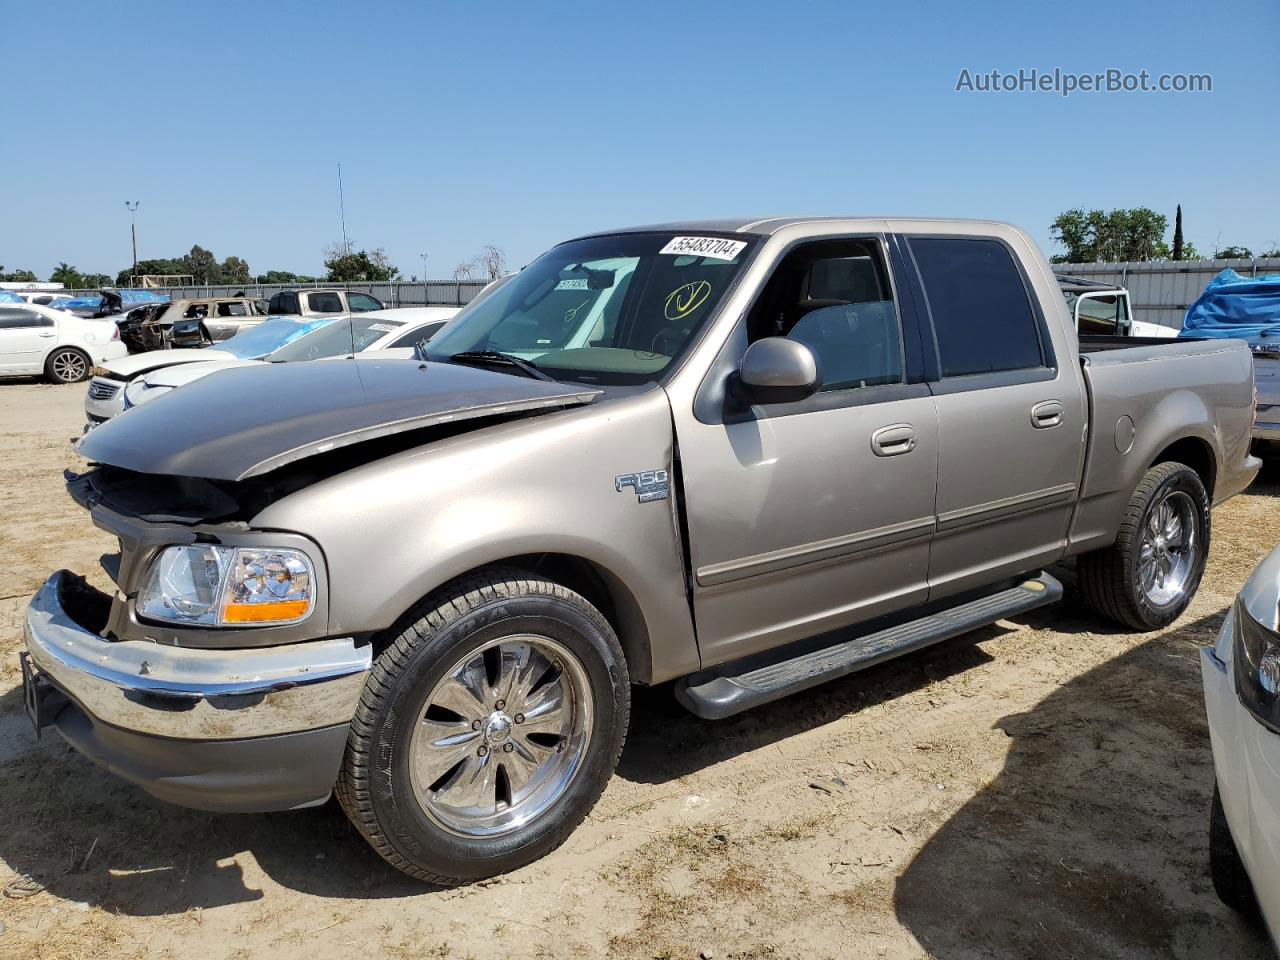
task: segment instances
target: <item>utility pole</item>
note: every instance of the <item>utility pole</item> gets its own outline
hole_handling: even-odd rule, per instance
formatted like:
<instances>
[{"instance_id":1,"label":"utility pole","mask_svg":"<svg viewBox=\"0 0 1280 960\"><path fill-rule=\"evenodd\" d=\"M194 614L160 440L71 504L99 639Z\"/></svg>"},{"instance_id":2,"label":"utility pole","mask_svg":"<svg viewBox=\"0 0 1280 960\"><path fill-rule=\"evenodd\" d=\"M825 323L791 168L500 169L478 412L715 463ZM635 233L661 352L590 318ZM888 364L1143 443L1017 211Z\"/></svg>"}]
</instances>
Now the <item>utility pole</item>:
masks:
<instances>
[{"instance_id":1,"label":"utility pole","mask_svg":"<svg viewBox=\"0 0 1280 960\"><path fill-rule=\"evenodd\" d=\"M423 263L422 279L425 284L427 278L427 266L428 254L424 253L419 254L419 255Z\"/></svg>"},{"instance_id":2,"label":"utility pole","mask_svg":"<svg viewBox=\"0 0 1280 960\"><path fill-rule=\"evenodd\" d=\"M125 200L125 204L131 215L131 235L132 245L133 267L131 278L131 283L136 283L137 269L138 260L137 257L136 234L136 211L140 205L139 201L130 202Z\"/></svg>"}]
</instances>

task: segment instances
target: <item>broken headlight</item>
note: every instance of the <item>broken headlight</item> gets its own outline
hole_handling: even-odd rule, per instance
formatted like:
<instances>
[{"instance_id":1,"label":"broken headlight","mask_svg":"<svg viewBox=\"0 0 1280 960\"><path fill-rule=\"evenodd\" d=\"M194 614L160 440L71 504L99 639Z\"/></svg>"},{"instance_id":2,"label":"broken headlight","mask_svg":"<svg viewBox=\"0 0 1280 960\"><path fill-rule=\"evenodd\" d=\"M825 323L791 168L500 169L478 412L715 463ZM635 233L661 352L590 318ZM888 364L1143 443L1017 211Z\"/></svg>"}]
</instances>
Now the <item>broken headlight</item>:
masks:
<instances>
[{"instance_id":1,"label":"broken headlight","mask_svg":"<svg viewBox=\"0 0 1280 960\"><path fill-rule=\"evenodd\" d=\"M1280 635L1257 621L1250 615L1243 602L1237 600L1233 613L1234 626L1233 657L1236 691L1241 704L1269 728L1280 732Z\"/></svg>"},{"instance_id":2,"label":"broken headlight","mask_svg":"<svg viewBox=\"0 0 1280 960\"><path fill-rule=\"evenodd\" d=\"M306 554L299 550L266 548L235 548L200 544L165 548L153 563L145 585L136 603L141 618L198 626L278 625L300 622L310 615L315 601L314 567Z\"/></svg>"}]
</instances>

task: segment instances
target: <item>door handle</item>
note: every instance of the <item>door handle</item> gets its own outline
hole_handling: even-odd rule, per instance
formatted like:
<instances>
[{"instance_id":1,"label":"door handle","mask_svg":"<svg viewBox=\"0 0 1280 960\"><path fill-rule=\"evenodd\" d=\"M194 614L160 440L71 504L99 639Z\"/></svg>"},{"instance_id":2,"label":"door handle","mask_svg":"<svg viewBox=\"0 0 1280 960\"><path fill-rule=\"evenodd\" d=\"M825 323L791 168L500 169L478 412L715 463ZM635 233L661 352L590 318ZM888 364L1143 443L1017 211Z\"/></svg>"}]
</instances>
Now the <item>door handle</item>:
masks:
<instances>
[{"instance_id":1,"label":"door handle","mask_svg":"<svg viewBox=\"0 0 1280 960\"><path fill-rule=\"evenodd\" d=\"M880 428L871 435L871 445L874 454L879 457L885 457L896 456L908 453L915 449L917 438L916 430L909 424L895 424Z\"/></svg>"},{"instance_id":2,"label":"door handle","mask_svg":"<svg viewBox=\"0 0 1280 960\"><path fill-rule=\"evenodd\" d=\"M1062 402L1055 400L1048 400L1036 404L1031 411L1031 421L1034 428L1045 429L1058 426L1062 421L1064 409Z\"/></svg>"},{"instance_id":3,"label":"door handle","mask_svg":"<svg viewBox=\"0 0 1280 960\"><path fill-rule=\"evenodd\" d=\"M37 335L43 338L51 338L55 336L55 334L51 332L42 332Z\"/></svg>"}]
</instances>

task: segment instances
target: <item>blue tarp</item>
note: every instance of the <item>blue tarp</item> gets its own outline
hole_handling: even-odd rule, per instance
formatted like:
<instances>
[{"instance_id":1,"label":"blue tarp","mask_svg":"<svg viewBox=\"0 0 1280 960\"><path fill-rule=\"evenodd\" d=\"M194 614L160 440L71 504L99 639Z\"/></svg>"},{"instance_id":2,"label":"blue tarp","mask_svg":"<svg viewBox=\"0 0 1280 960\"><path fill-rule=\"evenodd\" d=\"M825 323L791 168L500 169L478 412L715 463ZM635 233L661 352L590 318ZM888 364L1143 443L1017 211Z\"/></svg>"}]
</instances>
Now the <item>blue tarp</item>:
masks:
<instances>
[{"instance_id":1,"label":"blue tarp","mask_svg":"<svg viewBox=\"0 0 1280 960\"><path fill-rule=\"evenodd\" d=\"M152 303L165 303L170 302L170 296L147 290L120 289L111 292L120 296L121 300L121 311L125 312L137 306ZM83 309L100 309L105 298L101 295L72 298L59 306L63 309L72 310Z\"/></svg>"},{"instance_id":2,"label":"blue tarp","mask_svg":"<svg viewBox=\"0 0 1280 960\"><path fill-rule=\"evenodd\" d=\"M1196 301L1188 309L1179 336L1190 337L1255 339L1264 336L1280 336L1280 273L1254 277L1244 277L1228 267L1214 277Z\"/></svg>"},{"instance_id":3,"label":"blue tarp","mask_svg":"<svg viewBox=\"0 0 1280 960\"><path fill-rule=\"evenodd\" d=\"M26 301L15 293L7 290L0 289L0 303L25 303Z\"/></svg>"}]
</instances>

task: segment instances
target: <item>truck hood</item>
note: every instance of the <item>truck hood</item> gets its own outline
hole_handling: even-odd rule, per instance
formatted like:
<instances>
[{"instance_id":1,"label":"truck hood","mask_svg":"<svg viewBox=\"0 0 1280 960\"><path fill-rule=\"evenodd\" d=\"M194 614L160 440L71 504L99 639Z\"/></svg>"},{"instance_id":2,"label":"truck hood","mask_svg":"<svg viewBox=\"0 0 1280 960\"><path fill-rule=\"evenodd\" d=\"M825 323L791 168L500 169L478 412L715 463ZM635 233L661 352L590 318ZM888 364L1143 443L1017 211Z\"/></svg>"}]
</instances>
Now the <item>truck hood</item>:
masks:
<instances>
[{"instance_id":1,"label":"truck hood","mask_svg":"<svg viewBox=\"0 0 1280 960\"><path fill-rule=\"evenodd\" d=\"M530 379L492 370L446 363L371 358L358 361L264 364L224 369L100 425L80 440L76 450L86 459L141 473L236 481L264 474L290 463L356 443L449 422L591 403L602 392L591 387Z\"/></svg>"},{"instance_id":2,"label":"truck hood","mask_svg":"<svg viewBox=\"0 0 1280 960\"><path fill-rule=\"evenodd\" d=\"M111 361L104 365L110 373L121 379L131 379L143 373L164 367L196 362L227 360L235 360L234 354L211 348L155 350L123 357Z\"/></svg>"}]
</instances>

